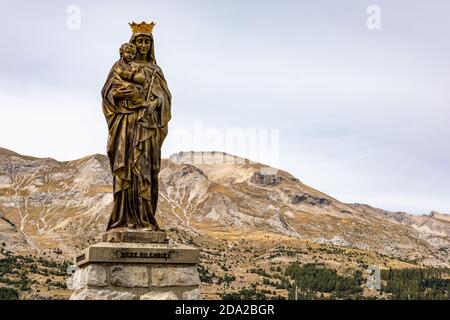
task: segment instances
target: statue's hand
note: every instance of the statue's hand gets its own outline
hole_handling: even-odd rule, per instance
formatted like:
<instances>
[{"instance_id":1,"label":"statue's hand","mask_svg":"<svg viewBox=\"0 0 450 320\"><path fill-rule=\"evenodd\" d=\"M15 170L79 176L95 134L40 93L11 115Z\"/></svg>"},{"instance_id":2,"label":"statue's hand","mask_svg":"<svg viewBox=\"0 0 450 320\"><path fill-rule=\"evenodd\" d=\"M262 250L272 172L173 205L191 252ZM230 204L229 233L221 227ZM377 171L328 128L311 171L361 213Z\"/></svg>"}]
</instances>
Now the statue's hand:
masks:
<instances>
[{"instance_id":1,"label":"statue's hand","mask_svg":"<svg viewBox=\"0 0 450 320\"><path fill-rule=\"evenodd\" d=\"M146 109L146 112L145 112L147 115L150 114L155 111L159 104L159 100L158 99L154 99L147 102L146 101L144 105Z\"/></svg>"},{"instance_id":2,"label":"statue's hand","mask_svg":"<svg viewBox=\"0 0 450 320\"><path fill-rule=\"evenodd\" d=\"M135 65L136 64L131 64L131 68L134 73L138 72L139 70L140 72L140 67Z\"/></svg>"},{"instance_id":3,"label":"statue's hand","mask_svg":"<svg viewBox=\"0 0 450 320\"><path fill-rule=\"evenodd\" d=\"M156 108L160 108L161 107L163 102L163 98L155 96L152 96L151 100L156 106Z\"/></svg>"},{"instance_id":4,"label":"statue's hand","mask_svg":"<svg viewBox=\"0 0 450 320\"><path fill-rule=\"evenodd\" d=\"M124 87L126 88L120 88L114 89L113 93L113 97L115 98L124 99L131 99L134 95L134 90L128 87Z\"/></svg>"}]
</instances>

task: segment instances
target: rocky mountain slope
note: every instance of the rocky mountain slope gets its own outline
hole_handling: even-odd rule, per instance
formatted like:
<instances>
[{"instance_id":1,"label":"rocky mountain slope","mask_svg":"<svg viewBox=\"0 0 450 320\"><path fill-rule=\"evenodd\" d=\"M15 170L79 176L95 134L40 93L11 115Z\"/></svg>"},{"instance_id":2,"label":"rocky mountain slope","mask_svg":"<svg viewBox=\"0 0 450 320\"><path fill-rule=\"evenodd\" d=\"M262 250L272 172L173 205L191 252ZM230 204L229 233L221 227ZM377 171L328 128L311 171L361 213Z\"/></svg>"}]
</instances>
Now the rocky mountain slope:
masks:
<instances>
[{"instance_id":1,"label":"rocky mountain slope","mask_svg":"<svg viewBox=\"0 0 450 320\"><path fill-rule=\"evenodd\" d=\"M373 253L384 255L390 259L426 266L450 266L450 215L433 212L428 215L416 216L400 212L390 212L360 204L346 204L306 185L288 173L221 152L178 153L163 161L160 176L160 199L157 218L165 228L171 232L173 241L184 241L195 242L203 247L205 259L211 257L208 247L223 251L222 244L231 253L235 247L244 246L255 247L265 242L267 250L283 243L292 247L305 245L347 248L368 257ZM71 257L75 251L97 240L99 235L104 229L111 210L112 196L110 167L107 157L99 154L72 161L60 162L53 159L24 156L5 149L0 149L0 242L13 251L37 253L50 249L63 253L58 258Z\"/></svg>"},{"instance_id":2,"label":"rocky mountain slope","mask_svg":"<svg viewBox=\"0 0 450 320\"><path fill-rule=\"evenodd\" d=\"M293 238L370 250L422 260L427 264L448 263L448 252L450 245L450 216L433 212L429 215L416 216L400 212L389 212L366 205L343 203L306 185L288 173L240 158L221 153L180 153L163 162L160 178L160 198L158 218L166 228L174 228L198 235L244 235L255 233L277 234ZM0 193L1 237L19 248L27 246L34 249L58 247L67 253L103 232L111 207L111 178L108 159L103 155L93 155L75 161L61 162L48 158L36 158L19 155L3 148L0 152Z\"/></svg>"},{"instance_id":3,"label":"rocky mountain slope","mask_svg":"<svg viewBox=\"0 0 450 320\"><path fill-rule=\"evenodd\" d=\"M375 216L388 221L399 224L410 226L421 232L445 237L450 234L450 215L433 211L429 214L417 215L413 215L403 212L391 212L369 206L365 204L350 204L353 208L369 215Z\"/></svg>"}]
</instances>

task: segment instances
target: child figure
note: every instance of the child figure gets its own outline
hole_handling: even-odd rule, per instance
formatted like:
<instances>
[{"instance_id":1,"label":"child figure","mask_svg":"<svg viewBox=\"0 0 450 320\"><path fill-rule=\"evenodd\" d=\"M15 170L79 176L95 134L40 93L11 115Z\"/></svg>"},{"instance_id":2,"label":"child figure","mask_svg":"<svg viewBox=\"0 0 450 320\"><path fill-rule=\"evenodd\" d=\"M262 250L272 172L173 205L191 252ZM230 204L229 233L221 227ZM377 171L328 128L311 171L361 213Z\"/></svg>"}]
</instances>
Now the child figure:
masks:
<instances>
[{"instance_id":1,"label":"child figure","mask_svg":"<svg viewBox=\"0 0 450 320\"><path fill-rule=\"evenodd\" d=\"M136 56L136 48L134 44L130 43L123 43L120 48L120 60L116 62L113 67L114 79L112 84L115 89L119 91L133 91L133 96L124 100L125 107L133 109L138 107L142 107L145 100L143 93L143 85L145 81L145 75L133 66L132 63Z\"/></svg>"},{"instance_id":2,"label":"child figure","mask_svg":"<svg viewBox=\"0 0 450 320\"><path fill-rule=\"evenodd\" d=\"M137 64L133 62L136 55L136 48L134 44L130 43L125 43L120 48L120 55L121 59L113 66L114 74L113 86L119 91L132 91L134 95L130 98L127 98L123 100L124 106L128 109L134 109L139 108L139 118L138 122L142 127L149 128L157 128L157 122L155 110L159 105L159 100L152 97L148 99L144 94L145 91L151 90L150 86L145 83L146 77L141 67Z\"/></svg>"}]
</instances>

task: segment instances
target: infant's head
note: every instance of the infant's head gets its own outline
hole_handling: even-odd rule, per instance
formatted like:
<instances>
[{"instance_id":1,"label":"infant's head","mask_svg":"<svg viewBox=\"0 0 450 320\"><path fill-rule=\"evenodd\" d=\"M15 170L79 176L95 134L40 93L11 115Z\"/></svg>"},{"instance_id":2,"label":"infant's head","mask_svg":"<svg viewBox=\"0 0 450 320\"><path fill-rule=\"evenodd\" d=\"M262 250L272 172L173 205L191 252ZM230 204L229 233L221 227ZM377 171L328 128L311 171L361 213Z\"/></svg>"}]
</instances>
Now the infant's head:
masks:
<instances>
[{"instance_id":1,"label":"infant's head","mask_svg":"<svg viewBox=\"0 0 450 320\"><path fill-rule=\"evenodd\" d=\"M120 53L120 57L126 61L127 62L133 61L135 59L136 53L136 47L134 44L130 43L125 43L123 44L122 44L119 51Z\"/></svg>"}]
</instances>

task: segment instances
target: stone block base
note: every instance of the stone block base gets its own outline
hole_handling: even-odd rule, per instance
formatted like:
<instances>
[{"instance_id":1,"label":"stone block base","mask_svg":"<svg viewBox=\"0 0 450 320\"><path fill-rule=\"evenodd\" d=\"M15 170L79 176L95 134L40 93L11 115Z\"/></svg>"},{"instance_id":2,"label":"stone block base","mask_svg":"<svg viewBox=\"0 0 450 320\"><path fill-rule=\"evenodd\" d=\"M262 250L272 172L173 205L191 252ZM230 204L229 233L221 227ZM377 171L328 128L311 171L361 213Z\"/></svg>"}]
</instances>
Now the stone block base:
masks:
<instances>
[{"instance_id":1,"label":"stone block base","mask_svg":"<svg viewBox=\"0 0 450 320\"><path fill-rule=\"evenodd\" d=\"M199 254L197 249L189 246L154 243L109 243L102 242L88 248L76 258L79 267L69 280L68 285L69 289L74 290L70 300L174 300L181 299L192 300L201 299L199 288L200 281L196 266L199 260Z\"/></svg>"},{"instance_id":2,"label":"stone block base","mask_svg":"<svg viewBox=\"0 0 450 320\"><path fill-rule=\"evenodd\" d=\"M102 235L102 242L114 242L137 243L168 243L167 235L165 231L152 231L144 232L139 230L127 229L113 229L106 232Z\"/></svg>"}]
</instances>

